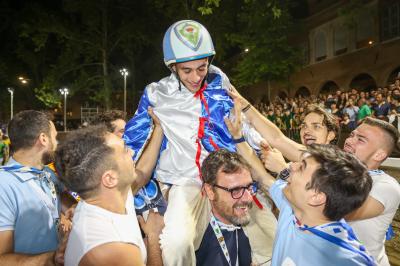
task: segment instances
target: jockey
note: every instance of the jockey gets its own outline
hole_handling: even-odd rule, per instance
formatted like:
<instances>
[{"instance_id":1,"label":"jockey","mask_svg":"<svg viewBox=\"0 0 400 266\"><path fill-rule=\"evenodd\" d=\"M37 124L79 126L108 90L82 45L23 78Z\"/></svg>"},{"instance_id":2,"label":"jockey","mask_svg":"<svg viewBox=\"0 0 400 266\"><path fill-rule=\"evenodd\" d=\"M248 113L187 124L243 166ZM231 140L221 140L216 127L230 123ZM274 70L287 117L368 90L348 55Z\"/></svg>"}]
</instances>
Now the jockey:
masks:
<instances>
[{"instance_id":1,"label":"jockey","mask_svg":"<svg viewBox=\"0 0 400 266\"><path fill-rule=\"evenodd\" d=\"M200 172L201 163L210 152L223 148L232 151L236 151L235 144L246 140L253 148L258 148L261 137L249 124L243 123L243 138L233 139L224 122L224 118L229 117L233 102L227 92L231 85L227 76L218 68L211 64L215 51L211 36L204 26L192 19L175 22L165 33L163 44L164 62L171 71L171 75L146 86L135 115L126 125L124 139L126 144L135 151L134 160L137 161L145 147L152 130L150 117L147 112L148 107L153 107L153 111L159 119L164 133L164 138L157 165L152 178L148 184L139 191L134 200L137 213L145 214L148 209L155 208L164 215L165 227L160 238L164 265L195 265L195 250L199 247L205 231L210 221L210 202L200 194L203 184ZM271 256L276 220L268 208L264 208L262 222L267 228L259 232L256 240L249 236L250 243L255 254L253 260L268 260ZM262 204L255 198L255 203L262 209ZM260 246L260 253L256 250L255 246ZM263 241L262 245L253 241ZM168 202L167 209L164 197Z\"/></svg>"}]
</instances>

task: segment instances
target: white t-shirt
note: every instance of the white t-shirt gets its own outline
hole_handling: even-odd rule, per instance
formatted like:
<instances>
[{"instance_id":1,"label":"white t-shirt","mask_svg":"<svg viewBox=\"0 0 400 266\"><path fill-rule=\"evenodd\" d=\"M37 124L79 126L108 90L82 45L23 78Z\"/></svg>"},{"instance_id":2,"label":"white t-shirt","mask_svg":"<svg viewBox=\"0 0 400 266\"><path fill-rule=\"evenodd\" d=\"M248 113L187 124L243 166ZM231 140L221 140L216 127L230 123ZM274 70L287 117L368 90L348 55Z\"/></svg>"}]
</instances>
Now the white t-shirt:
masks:
<instances>
[{"instance_id":1,"label":"white t-shirt","mask_svg":"<svg viewBox=\"0 0 400 266\"><path fill-rule=\"evenodd\" d=\"M69 237L65 254L65 266L77 266L84 255L92 249L103 244L113 242L120 242L133 244L137 246L140 250L143 261L145 264L147 255L144 243L140 231L136 215L133 206L132 193L128 193L126 208L127 214L123 215L111 212L97 206L89 204L82 200L78 204L74 213L72 230Z\"/></svg>"},{"instance_id":2,"label":"white t-shirt","mask_svg":"<svg viewBox=\"0 0 400 266\"><path fill-rule=\"evenodd\" d=\"M394 216L400 203L400 185L394 178L379 170L369 171L373 181L373 185L369 195L381 203L384 207L383 213L376 217L368 219L351 222L348 222L354 230L361 243L363 243L372 256L376 259L378 265L390 266L385 250L385 246L384 245L386 237L386 232L393 219Z\"/></svg>"}]
</instances>

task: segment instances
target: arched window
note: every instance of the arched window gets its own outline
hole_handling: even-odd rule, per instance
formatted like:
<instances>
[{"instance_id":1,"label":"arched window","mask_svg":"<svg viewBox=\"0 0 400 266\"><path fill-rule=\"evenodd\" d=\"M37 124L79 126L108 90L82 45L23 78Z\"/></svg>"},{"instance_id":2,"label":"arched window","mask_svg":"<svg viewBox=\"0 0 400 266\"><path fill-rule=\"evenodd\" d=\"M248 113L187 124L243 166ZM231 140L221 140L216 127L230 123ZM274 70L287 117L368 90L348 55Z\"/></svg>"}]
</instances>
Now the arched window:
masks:
<instances>
[{"instance_id":1,"label":"arched window","mask_svg":"<svg viewBox=\"0 0 400 266\"><path fill-rule=\"evenodd\" d=\"M278 97L282 99L286 99L287 97L287 96L286 92L282 91L281 90L278 94Z\"/></svg>"},{"instance_id":2,"label":"arched window","mask_svg":"<svg viewBox=\"0 0 400 266\"><path fill-rule=\"evenodd\" d=\"M326 37L324 33L320 31L315 36L315 59L316 61L320 61L326 59L327 55L327 48Z\"/></svg>"},{"instance_id":3,"label":"arched window","mask_svg":"<svg viewBox=\"0 0 400 266\"><path fill-rule=\"evenodd\" d=\"M342 26L336 26L334 30L334 51L335 55L339 55L347 52L347 48L348 32L346 27Z\"/></svg>"},{"instance_id":4,"label":"arched window","mask_svg":"<svg viewBox=\"0 0 400 266\"><path fill-rule=\"evenodd\" d=\"M330 94L336 92L339 88L339 86L333 81L328 81L324 83L324 84L321 88L319 92L321 94Z\"/></svg>"},{"instance_id":5,"label":"arched window","mask_svg":"<svg viewBox=\"0 0 400 266\"><path fill-rule=\"evenodd\" d=\"M352 88L364 91L369 91L377 88L376 82L374 78L370 75L366 73L362 73L353 78L350 84L350 88Z\"/></svg>"},{"instance_id":6,"label":"arched window","mask_svg":"<svg viewBox=\"0 0 400 266\"><path fill-rule=\"evenodd\" d=\"M400 76L400 66L399 66L393 70L390 74L387 80L387 83L390 84L394 83L396 78L399 78Z\"/></svg>"},{"instance_id":7,"label":"arched window","mask_svg":"<svg viewBox=\"0 0 400 266\"><path fill-rule=\"evenodd\" d=\"M296 97L300 96L300 95L304 97L309 97L311 94L310 90L307 87L303 86L301 87L296 91L295 96Z\"/></svg>"}]
</instances>

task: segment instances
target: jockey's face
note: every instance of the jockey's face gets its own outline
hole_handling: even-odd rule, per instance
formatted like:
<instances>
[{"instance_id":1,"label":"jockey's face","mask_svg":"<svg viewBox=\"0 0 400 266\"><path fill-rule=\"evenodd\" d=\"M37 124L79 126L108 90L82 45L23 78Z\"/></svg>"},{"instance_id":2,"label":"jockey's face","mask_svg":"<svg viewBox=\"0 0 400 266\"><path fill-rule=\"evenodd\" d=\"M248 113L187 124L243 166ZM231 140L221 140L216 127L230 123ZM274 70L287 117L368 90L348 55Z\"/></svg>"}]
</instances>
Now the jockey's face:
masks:
<instances>
[{"instance_id":1,"label":"jockey's face","mask_svg":"<svg viewBox=\"0 0 400 266\"><path fill-rule=\"evenodd\" d=\"M193 93L195 93L199 90L203 80L207 74L208 68L208 57L203 59L195 60L181 63L177 63L173 68L177 73L181 81L187 89Z\"/></svg>"}]
</instances>

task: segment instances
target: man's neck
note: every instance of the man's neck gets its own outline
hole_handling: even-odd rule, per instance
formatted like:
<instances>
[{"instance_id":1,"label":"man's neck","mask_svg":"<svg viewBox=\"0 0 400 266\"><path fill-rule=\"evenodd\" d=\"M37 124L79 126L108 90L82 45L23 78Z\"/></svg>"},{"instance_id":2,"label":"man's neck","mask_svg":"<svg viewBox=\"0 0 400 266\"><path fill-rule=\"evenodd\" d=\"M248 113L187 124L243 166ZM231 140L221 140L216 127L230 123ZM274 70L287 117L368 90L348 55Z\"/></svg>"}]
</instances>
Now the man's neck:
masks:
<instances>
[{"instance_id":1,"label":"man's neck","mask_svg":"<svg viewBox=\"0 0 400 266\"><path fill-rule=\"evenodd\" d=\"M321 225L333 222L328 219L322 214L313 212L307 212L298 210L294 210L294 212L295 216L302 225L307 225L308 227L312 227Z\"/></svg>"},{"instance_id":2,"label":"man's neck","mask_svg":"<svg viewBox=\"0 0 400 266\"><path fill-rule=\"evenodd\" d=\"M37 151L36 149L31 149L27 150L19 150L17 151L12 155L13 159L19 163L24 166L33 167L38 169L42 169L44 165L43 166L42 157L42 153Z\"/></svg>"},{"instance_id":3,"label":"man's neck","mask_svg":"<svg viewBox=\"0 0 400 266\"><path fill-rule=\"evenodd\" d=\"M227 225L232 225L232 223L220 215L218 213L213 207L212 209L212 213L216 219L223 223Z\"/></svg>"},{"instance_id":4,"label":"man's neck","mask_svg":"<svg viewBox=\"0 0 400 266\"><path fill-rule=\"evenodd\" d=\"M377 170L380 166L382 162L370 161L364 164L366 165L368 170Z\"/></svg>"},{"instance_id":5,"label":"man's neck","mask_svg":"<svg viewBox=\"0 0 400 266\"><path fill-rule=\"evenodd\" d=\"M127 198L127 191L125 192L116 191L116 188L115 190L111 190L107 191L104 190L99 192L96 196L86 199L85 200L86 203L93 205L114 213L121 214L126 214L126 210L125 206Z\"/></svg>"}]
</instances>

